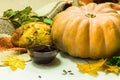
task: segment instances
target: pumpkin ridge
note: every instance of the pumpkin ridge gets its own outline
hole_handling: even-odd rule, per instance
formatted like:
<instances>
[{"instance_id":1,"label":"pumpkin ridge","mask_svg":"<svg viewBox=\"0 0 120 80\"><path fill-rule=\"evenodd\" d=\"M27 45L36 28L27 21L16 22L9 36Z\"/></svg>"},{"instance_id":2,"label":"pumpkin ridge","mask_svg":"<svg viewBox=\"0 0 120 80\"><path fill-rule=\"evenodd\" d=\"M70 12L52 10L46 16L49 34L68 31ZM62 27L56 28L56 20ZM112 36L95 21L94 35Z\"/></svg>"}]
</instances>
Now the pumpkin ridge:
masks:
<instances>
[{"instance_id":1,"label":"pumpkin ridge","mask_svg":"<svg viewBox=\"0 0 120 80\"><path fill-rule=\"evenodd\" d=\"M78 51L77 54L76 52L77 56L82 56L82 58L86 58L90 56L88 56L89 54L89 27L88 29L89 25L89 20L85 18L86 19L82 19L78 27L78 31L79 30L76 36L76 45L77 43L76 47L80 49ZM84 32L84 36L83 34ZM78 46L78 44L79 44L79 45ZM85 44L85 45L84 46L84 44ZM78 55L78 53L79 53L79 54Z\"/></svg>"},{"instance_id":2,"label":"pumpkin ridge","mask_svg":"<svg viewBox=\"0 0 120 80\"><path fill-rule=\"evenodd\" d=\"M68 51L64 44L65 41L64 40L65 36L66 38L65 33L65 29L68 27L64 27L61 39L61 42L62 40L61 44L65 51L68 53ZM64 25L65 26L69 23L66 18L66 22L67 21Z\"/></svg>"},{"instance_id":3,"label":"pumpkin ridge","mask_svg":"<svg viewBox=\"0 0 120 80\"><path fill-rule=\"evenodd\" d=\"M118 39L119 38L117 46L118 44L119 47L115 49L118 49L115 51L114 52L118 51L117 52L120 50L120 41L119 43L120 39L120 21L118 22L119 26L118 27L117 23L114 22L117 20L113 20L109 15L109 17L112 21L113 23L116 27L115 28ZM120 18L120 15L117 16ZM113 54L112 53L112 55L113 55Z\"/></svg>"},{"instance_id":4,"label":"pumpkin ridge","mask_svg":"<svg viewBox=\"0 0 120 80\"><path fill-rule=\"evenodd\" d=\"M104 47L103 49L104 45L103 47L105 41L104 40L103 31L100 24L98 19L91 19L90 22L91 23L90 26L90 33L89 31L90 37L90 50L89 54L90 58L97 58L97 56L101 56L101 52L102 54Z\"/></svg>"},{"instance_id":5,"label":"pumpkin ridge","mask_svg":"<svg viewBox=\"0 0 120 80\"><path fill-rule=\"evenodd\" d=\"M63 21L63 18L61 17L61 18L59 18L59 20L56 20L57 17L54 18L55 21L54 23L58 23L57 25L55 25L53 24L53 26L56 26L56 28L61 28L56 30L56 31L54 27L51 32L53 32L54 31L54 34L58 34L59 33L59 35L56 36L55 35L52 35L54 39L54 44L56 44L56 43L60 43L59 46L57 46L59 49L64 51L65 49L61 49L61 47L65 47L63 46L62 38L64 37L62 36L64 34L64 29L67 27L64 27L65 25L63 26L63 28L60 27L58 26L62 26L63 24L65 24L65 23L67 24L66 21L67 21L67 19L66 20L64 20L64 22L61 23L59 23L59 21ZM59 14L59 17L61 14ZM63 30L63 32L60 31ZM50 33L53 34L53 33ZM59 25L57 26L57 25ZM60 33L62 33L60 34ZM65 15L64 15L65 16ZM56 42L57 41L57 42Z\"/></svg>"},{"instance_id":6,"label":"pumpkin ridge","mask_svg":"<svg viewBox=\"0 0 120 80\"><path fill-rule=\"evenodd\" d=\"M115 18L118 17L120 18L120 15L115 15L117 16L115 17L113 16L107 16L114 22L114 26L115 25L117 29L115 30L118 30L119 34L120 32L120 20L119 22L118 18ZM114 21L113 19L114 17Z\"/></svg>"},{"instance_id":7,"label":"pumpkin ridge","mask_svg":"<svg viewBox=\"0 0 120 80\"><path fill-rule=\"evenodd\" d=\"M71 45L75 42L71 39L75 39L73 37L75 36L71 37L68 35L72 34L70 35L74 34L72 30L75 30L70 28L74 27L74 25L73 26L72 24L74 24L74 22L73 20L68 20L68 22L63 26L66 26L68 25L70 26L66 29L66 27L63 29L66 31L63 31L62 44L64 44L64 46L63 46L66 52L69 52L70 54L74 53L72 52L74 49L75 48L74 45ZM68 24L71 24L72 25L70 25ZM72 48L73 50L71 50ZM67 37L69 38L66 38ZM67 43L66 44L66 42L67 42ZM68 48L69 47L71 48Z\"/></svg>"},{"instance_id":8,"label":"pumpkin ridge","mask_svg":"<svg viewBox=\"0 0 120 80\"><path fill-rule=\"evenodd\" d=\"M105 45L106 45L106 51L105 51L105 56L108 56L108 55L113 55L113 53L116 51L119 44L119 39L120 37L117 36L120 35L120 33L118 31L116 31L118 29L115 27L115 25L112 19L109 18L107 21L109 23L110 26L109 26L109 28L108 27L104 27L111 30L109 30L110 32L108 32L106 33L106 30L103 31L105 32L106 35L104 39L105 39L106 44ZM109 34L110 38L108 37ZM111 45L108 44L112 43ZM108 40L107 38L109 38ZM110 33L110 32L112 32ZM109 16L108 17L109 17ZM103 29L104 29L104 28ZM112 34L111 33L112 33ZM111 34L111 35L110 34ZM110 52L109 52L110 51Z\"/></svg>"},{"instance_id":9,"label":"pumpkin ridge","mask_svg":"<svg viewBox=\"0 0 120 80\"><path fill-rule=\"evenodd\" d=\"M81 24L83 20L80 18L79 18L77 32L76 30L76 34L78 34L78 35L75 36L75 47L77 48L75 52L75 55L73 56L80 56L78 54L80 51L78 44L80 45L82 44L79 44L79 39L77 38L82 36L79 35L79 32L81 25L79 24ZM81 54L83 53L79 53ZM89 22L88 21L88 23L89 23ZM88 50L88 52L89 52L89 51ZM87 53L87 55L88 55L88 54ZM82 56L83 55L81 55L81 56ZM86 55L85 54L85 56L86 56Z\"/></svg>"}]
</instances>

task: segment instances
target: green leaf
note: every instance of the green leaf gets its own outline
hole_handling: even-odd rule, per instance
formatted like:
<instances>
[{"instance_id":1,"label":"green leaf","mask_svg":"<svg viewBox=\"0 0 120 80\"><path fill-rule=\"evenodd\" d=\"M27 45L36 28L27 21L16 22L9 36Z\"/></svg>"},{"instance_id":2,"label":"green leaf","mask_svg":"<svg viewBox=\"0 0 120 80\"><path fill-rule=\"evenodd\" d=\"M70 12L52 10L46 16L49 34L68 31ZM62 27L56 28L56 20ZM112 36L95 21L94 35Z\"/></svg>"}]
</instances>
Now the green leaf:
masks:
<instances>
[{"instance_id":1,"label":"green leaf","mask_svg":"<svg viewBox=\"0 0 120 80\"><path fill-rule=\"evenodd\" d=\"M52 19L46 17L46 18L43 19L43 22L48 23L46 24L52 25L53 21Z\"/></svg>"},{"instance_id":2,"label":"green leaf","mask_svg":"<svg viewBox=\"0 0 120 80\"><path fill-rule=\"evenodd\" d=\"M120 56L115 56L111 57L111 58L107 60L107 64L111 65L115 65L120 66Z\"/></svg>"},{"instance_id":3,"label":"green leaf","mask_svg":"<svg viewBox=\"0 0 120 80\"><path fill-rule=\"evenodd\" d=\"M13 9L9 9L5 11L4 10L3 17L7 17L10 18L14 16L15 14L16 16L16 11L11 10Z\"/></svg>"},{"instance_id":4,"label":"green leaf","mask_svg":"<svg viewBox=\"0 0 120 80\"><path fill-rule=\"evenodd\" d=\"M52 19L48 18L45 16L38 16L36 13L32 12L32 8L29 6L26 7L22 10L18 11L20 10L14 11L11 9L6 10L3 15L3 17L6 17L11 20L11 21L16 28L21 26L22 25L26 24L26 23L40 21L50 25L52 25L52 21L53 23Z\"/></svg>"}]
</instances>

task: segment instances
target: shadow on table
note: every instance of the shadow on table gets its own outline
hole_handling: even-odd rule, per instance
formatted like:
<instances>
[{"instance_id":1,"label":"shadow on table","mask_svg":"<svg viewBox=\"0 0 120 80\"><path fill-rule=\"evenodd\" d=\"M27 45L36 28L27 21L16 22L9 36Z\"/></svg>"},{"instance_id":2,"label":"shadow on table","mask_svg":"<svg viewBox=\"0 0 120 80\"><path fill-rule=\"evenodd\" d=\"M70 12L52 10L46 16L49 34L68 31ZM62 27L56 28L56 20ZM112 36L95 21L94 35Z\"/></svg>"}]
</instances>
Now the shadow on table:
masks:
<instances>
[{"instance_id":1,"label":"shadow on table","mask_svg":"<svg viewBox=\"0 0 120 80\"><path fill-rule=\"evenodd\" d=\"M36 63L32 61L32 65L36 67L37 68L43 69L41 68L46 69L48 69L55 68L61 64L61 62L59 58L55 58L53 61L47 64L36 64Z\"/></svg>"}]
</instances>

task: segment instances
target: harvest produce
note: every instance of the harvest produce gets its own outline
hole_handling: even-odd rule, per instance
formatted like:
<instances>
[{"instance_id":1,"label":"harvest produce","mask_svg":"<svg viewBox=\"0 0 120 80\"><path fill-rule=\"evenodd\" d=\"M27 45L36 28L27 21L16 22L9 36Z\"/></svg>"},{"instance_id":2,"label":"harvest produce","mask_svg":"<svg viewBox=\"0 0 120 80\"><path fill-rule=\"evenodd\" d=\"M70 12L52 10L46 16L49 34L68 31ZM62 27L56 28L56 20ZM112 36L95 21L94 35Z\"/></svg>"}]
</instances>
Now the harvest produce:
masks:
<instances>
[{"instance_id":1,"label":"harvest produce","mask_svg":"<svg viewBox=\"0 0 120 80\"><path fill-rule=\"evenodd\" d=\"M14 33L12 35L11 39L12 43L16 46L23 47L31 47L35 45L42 45L40 46L45 45L51 45L52 44L50 32L51 32L51 26L46 24L47 23L39 22L33 22L26 24L16 29Z\"/></svg>"},{"instance_id":2,"label":"harvest produce","mask_svg":"<svg viewBox=\"0 0 120 80\"><path fill-rule=\"evenodd\" d=\"M65 52L66 52L72 56L77 57L86 58L90 58L95 59L109 57L116 54L120 49L120 16L115 9L113 9L110 5L106 4L102 3L104 4L88 3L90 4L80 7L72 6L68 8L64 11L58 14L54 17L52 29L51 34L52 32L52 39L57 48Z\"/></svg>"},{"instance_id":3,"label":"harvest produce","mask_svg":"<svg viewBox=\"0 0 120 80\"><path fill-rule=\"evenodd\" d=\"M38 16L40 15L33 12L32 13L32 8L30 7L29 6L22 10L15 11L11 9L5 11L3 15L3 19L6 19L7 21L11 21L14 26L16 30L10 31L10 34L12 34L12 38L8 41L11 41L13 42L9 45L13 44L12 47L8 45L6 44L8 43L2 44L0 44L1 49L5 52L4 53L0 55L0 65L5 66L10 66L11 70L16 70L17 68L24 69L25 67L25 62L28 61L32 60L34 62L38 64L45 64L50 62L55 58L58 53L57 52L56 47L61 50L75 57L88 58L96 59L100 58L100 60L92 63L86 61L86 64L81 63L77 63L77 67L80 72L91 74L96 76L100 70L106 73L114 73L118 75L120 70L119 67L120 65L119 56L115 56L109 59L104 57L109 57L115 54L119 51L120 47L120 15L116 12L119 12L120 8L120 6L116 4L112 3L99 4L91 3L94 0L76 0L70 1L64 0L66 1L61 1L57 3L53 9L47 14L43 16ZM74 74L71 70L67 70L63 69L63 75L74 75ZM22 50L27 48L28 54L15 53L14 51ZM55 16L53 24L52 22L52 18ZM4 51L7 50L13 50L13 51L7 52ZM52 41L51 38L51 27L52 29ZM51 44L53 41L55 45L55 46ZM5 43L8 39L5 38ZM84 5L81 5L83 1ZM54 47L52 50L51 46ZM79 6L80 7L75 7L75 6ZM25 47L26 48L21 48L21 47Z\"/></svg>"}]
</instances>

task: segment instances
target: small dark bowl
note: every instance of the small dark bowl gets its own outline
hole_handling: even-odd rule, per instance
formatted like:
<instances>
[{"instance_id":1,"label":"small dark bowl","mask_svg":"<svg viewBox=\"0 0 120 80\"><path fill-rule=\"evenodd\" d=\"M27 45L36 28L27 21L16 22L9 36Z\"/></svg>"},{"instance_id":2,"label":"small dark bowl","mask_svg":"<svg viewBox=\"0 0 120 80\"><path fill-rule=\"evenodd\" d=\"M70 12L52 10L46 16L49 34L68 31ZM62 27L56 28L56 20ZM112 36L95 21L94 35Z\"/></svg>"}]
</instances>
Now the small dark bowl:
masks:
<instances>
[{"instance_id":1,"label":"small dark bowl","mask_svg":"<svg viewBox=\"0 0 120 80\"><path fill-rule=\"evenodd\" d=\"M54 60L55 59L57 54L58 54L58 52L55 48L48 46L44 46L46 47L41 48L38 46L34 46L34 47L30 49L30 50L32 57L33 62L37 63L38 64L47 64Z\"/></svg>"}]
</instances>

